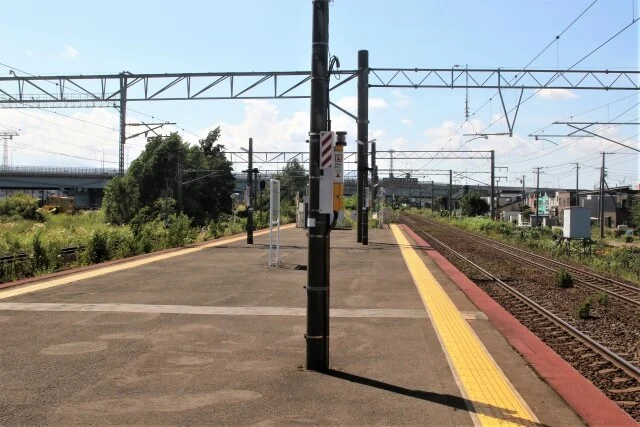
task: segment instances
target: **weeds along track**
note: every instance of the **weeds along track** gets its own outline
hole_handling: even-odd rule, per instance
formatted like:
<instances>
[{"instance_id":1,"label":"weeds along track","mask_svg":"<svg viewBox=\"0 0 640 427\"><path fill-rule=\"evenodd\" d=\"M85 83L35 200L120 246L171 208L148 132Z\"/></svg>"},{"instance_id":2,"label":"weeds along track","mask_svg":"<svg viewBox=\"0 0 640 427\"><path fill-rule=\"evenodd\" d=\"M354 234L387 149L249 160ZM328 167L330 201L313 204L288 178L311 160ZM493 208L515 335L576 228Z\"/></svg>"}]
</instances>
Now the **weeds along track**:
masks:
<instances>
[{"instance_id":1,"label":"weeds along track","mask_svg":"<svg viewBox=\"0 0 640 427\"><path fill-rule=\"evenodd\" d=\"M548 345L636 420L640 422L640 312L637 307L640 293L612 281L613 285L603 284L609 279L588 271L510 246L430 220L414 215L402 215L401 220L445 256ZM576 288L562 289L554 285L555 271L561 267L575 275ZM587 317L582 319L576 317L576 308L584 307L587 300ZM600 301L594 300L594 290L601 296ZM602 295L612 295L610 301Z\"/></svg>"},{"instance_id":2,"label":"weeds along track","mask_svg":"<svg viewBox=\"0 0 640 427\"><path fill-rule=\"evenodd\" d=\"M414 216L410 219L415 222L437 226L446 227L447 232L473 240L489 248L518 260L554 273L562 269L572 274L574 283L591 288L597 291L605 292L612 297L619 299L635 308L640 310L640 287L602 276L585 268L582 268L544 256L473 233L461 230L419 217Z\"/></svg>"}]
</instances>

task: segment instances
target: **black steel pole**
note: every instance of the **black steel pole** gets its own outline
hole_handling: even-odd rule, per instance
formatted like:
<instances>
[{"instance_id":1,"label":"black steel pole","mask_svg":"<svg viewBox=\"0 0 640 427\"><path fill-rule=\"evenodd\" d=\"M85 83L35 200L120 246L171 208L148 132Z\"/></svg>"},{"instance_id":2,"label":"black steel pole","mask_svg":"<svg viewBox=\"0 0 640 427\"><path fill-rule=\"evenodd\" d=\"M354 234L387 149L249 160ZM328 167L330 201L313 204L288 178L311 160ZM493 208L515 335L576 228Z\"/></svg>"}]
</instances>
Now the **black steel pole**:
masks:
<instances>
[{"instance_id":1,"label":"black steel pole","mask_svg":"<svg viewBox=\"0 0 640 427\"><path fill-rule=\"evenodd\" d=\"M449 170L449 186L448 203L448 207L449 217L453 216L452 215L452 170Z\"/></svg>"},{"instance_id":2,"label":"black steel pole","mask_svg":"<svg viewBox=\"0 0 640 427\"><path fill-rule=\"evenodd\" d=\"M602 161L600 177L599 202L599 218L600 238L604 238L604 188L605 166L605 152L602 152Z\"/></svg>"},{"instance_id":3,"label":"black steel pole","mask_svg":"<svg viewBox=\"0 0 640 427\"><path fill-rule=\"evenodd\" d=\"M249 199L247 209L247 244L253 244L253 205L252 201L253 183L253 163L252 159L253 155L253 142L252 138L249 138L248 161L248 168L247 172L249 193Z\"/></svg>"},{"instance_id":4,"label":"black steel pole","mask_svg":"<svg viewBox=\"0 0 640 427\"><path fill-rule=\"evenodd\" d=\"M434 182L432 179L431 184L431 208L432 214L434 211Z\"/></svg>"},{"instance_id":5,"label":"black steel pole","mask_svg":"<svg viewBox=\"0 0 640 427\"><path fill-rule=\"evenodd\" d=\"M377 182L377 177L376 154L376 143L374 140L371 144L371 184L372 188L371 203L372 212L376 212L376 200L377 190L376 186Z\"/></svg>"},{"instance_id":6,"label":"black steel pole","mask_svg":"<svg viewBox=\"0 0 640 427\"><path fill-rule=\"evenodd\" d=\"M119 107L120 123L119 152L119 175L123 177L125 168L124 161L125 152L126 134L126 112L127 90L127 79L122 72L120 80L120 105Z\"/></svg>"},{"instance_id":7,"label":"black steel pole","mask_svg":"<svg viewBox=\"0 0 640 427\"><path fill-rule=\"evenodd\" d=\"M490 191L490 215L492 220L496 219L495 218L495 204L494 200L495 196L495 151L491 149L491 161L490 159L491 164Z\"/></svg>"},{"instance_id":8,"label":"black steel pole","mask_svg":"<svg viewBox=\"0 0 640 427\"><path fill-rule=\"evenodd\" d=\"M177 177L177 188L178 208L178 212L181 213L183 212L183 170L181 154L178 152L178 163L177 168L178 166Z\"/></svg>"},{"instance_id":9,"label":"black steel pole","mask_svg":"<svg viewBox=\"0 0 640 427\"><path fill-rule=\"evenodd\" d=\"M580 206L579 201L579 163L575 163L576 167L576 202L575 206Z\"/></svg>"},{"instance_id":10,"label":"black steel pole","mask_svg":"<svg viewBox=\"0 0 640 427\"><path fill-rule=\"evenodd\" d=\"M368 214L365 204L365 187L368 181L368 158L367 154L368 150L368 83L369 63L367 50L360 50L358 53L358 98L357 133L358 144L357 157L358 168L357 173L357 238L358 243L368 244Z\"/></svg>"},{"instance_id":11,"label":"black steel pole","mask_svg":"<svg viewBox=\"0 0 640 427\"><path fill-rule=\"evenodd\" d=\"M319 195L320 160L320 132L327 130L328 90L329 13L328 0L313 0L312 56L311 73L309 154L310 183L309 190L308 245L307 302L306 369L321 371L329 369L329 315L330 301L329 297L330 275L330 215L319 213L320 200Z\"/></svg>"},{"instance_id":12,"label":"black steel pole","mask_svg":"<svg viewBox=\"0 0 640 427\"><path fill-rule=\"evenodd\" d=\"M522 178L522 205L524 208L526 201L525 203L526 198L525 189L525 175L523 175Z\"/></svg>"}]
</instances>

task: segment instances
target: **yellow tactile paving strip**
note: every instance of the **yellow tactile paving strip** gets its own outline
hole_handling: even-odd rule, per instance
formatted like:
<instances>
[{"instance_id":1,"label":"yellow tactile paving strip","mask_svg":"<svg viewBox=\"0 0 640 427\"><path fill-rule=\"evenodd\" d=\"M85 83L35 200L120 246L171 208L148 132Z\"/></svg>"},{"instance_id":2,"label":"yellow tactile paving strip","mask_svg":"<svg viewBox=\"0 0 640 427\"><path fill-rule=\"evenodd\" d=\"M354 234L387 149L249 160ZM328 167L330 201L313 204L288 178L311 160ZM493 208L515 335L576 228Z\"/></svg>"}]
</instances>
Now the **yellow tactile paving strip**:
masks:
<instances>
[{"instance_id":1,"label":"yellow tactile paving strip","mask_svg":"<svg viewBox=\"0 0 640 427\"><path fill-rule=\"evenodd\" d=\"M463 395L473 407L469 408L475 415L474 422L482 426L497 425L501 426L520 425L538 425L537 418L523 400L490 355L485 347L441 286L434 277L398 226L391 225L392 231L401 249L402 254L423 301Z\"/></svg>"},{"instance_id":2,"label":"yellow tactile paving strip","mask_svg":"<svg viewBox=\"0 0 640 427\"><path fill-rule=\"evenodd\" d=\"M0 291L0 300L43 290L108 274L141 266L155 262L189 254L209 248L240 241L247 239L245 234L226 238L217 239L205 244L198 246L150 256L135 260L122 262L117 264L75 273L71 273L55 279L45 279L34 283L7 289L8 290ZM258 236L268 234L269 230L256 231L253 236ZM295 224L281 226L281 230L294 227Z\"/></svg>"}]
</instances>

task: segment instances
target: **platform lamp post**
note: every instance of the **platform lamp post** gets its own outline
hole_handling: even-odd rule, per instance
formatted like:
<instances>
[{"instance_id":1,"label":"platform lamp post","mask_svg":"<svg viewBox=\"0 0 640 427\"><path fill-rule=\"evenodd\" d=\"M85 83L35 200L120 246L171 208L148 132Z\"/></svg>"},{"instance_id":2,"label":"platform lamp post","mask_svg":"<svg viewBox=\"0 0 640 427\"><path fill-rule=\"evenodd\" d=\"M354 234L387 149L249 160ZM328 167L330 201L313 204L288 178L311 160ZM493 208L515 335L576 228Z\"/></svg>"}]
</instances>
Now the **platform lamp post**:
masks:
<instances>
[{"instance_id":1,"label":"platform lamp post","mask_svg":"<svg viewBox=\"0 0 640 427\"><path fill-rule=\"evenodd\" d=\"M253 218L253 207L254 203L252 202L253 184L253 178L254 174L257 174L258 170L253 168L253 139L249 137L249 148L241 147L240 146L241 150L248 153L248 169L241 172L247 173L248 182L247 186L249 194L247 208L247 225L246 229L247 233L247 244L253 244L253 233L254 229Z\"/></svg>"},{"instance_id":2,"label":"platform lamp post","mask_svg":"<svg viewBox=\"0 0 640 427\"><path fill-rule=\"evenodd\" d=\"M365 141L358 140L358 166L359 170L358 177L358 213L357 218L360 222L357 222L357 242L368 246L368 217L369 207L367 207L367 193L372 193L368 190L369 182L368 174L370 170L374 176L375 172L374 168L376 160L372 160L372 168L367 168L368 158L367 154L369 143L374 147L377 139L373 139ZM373 159L376 153L372 152L372 159Z\"/></svg>"},{"instance_id":3,"label":"platform lamp post","mask_svg":"<svg viewBox=\"0 0 640 427\"><path fill-rule=\"evenodd\" d=\"M369 52L361 49L358 53L358 93L357 136L358 144L357 148L358 176L357 199L357 242L368 246L368 210L365 203L365 188L368 182L368 153L369 125L368 107L369 93L369 85L368 81L369 69Z\"/></svg>"}]
</instances>

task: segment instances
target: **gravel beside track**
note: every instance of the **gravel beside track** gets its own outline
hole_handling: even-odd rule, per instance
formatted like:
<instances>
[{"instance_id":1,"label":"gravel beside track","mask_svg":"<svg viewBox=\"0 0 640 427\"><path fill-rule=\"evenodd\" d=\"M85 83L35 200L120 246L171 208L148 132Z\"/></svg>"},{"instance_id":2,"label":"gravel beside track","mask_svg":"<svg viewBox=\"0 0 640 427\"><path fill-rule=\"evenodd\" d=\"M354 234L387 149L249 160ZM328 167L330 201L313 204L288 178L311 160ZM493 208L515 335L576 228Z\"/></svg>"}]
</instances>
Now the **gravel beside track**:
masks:
<instances>
[{"instance_id":1,"label":"gravel beside track","mask_svg":"<svg viewBox=\"0 0 640 427\"><path fill-rule=\"evenodd\" d=\"M402 215L401 220L437 249L472 280L600 389L633 417L640 422L640 381L612 364L595 351L551 322L544 319L530 307L468 262L473 262L547 310L571 326L609 349L636 367L640 367L640 310L633 300L640 300L633 289L624 289L627 300L616 298L615 281L607 285L606 280L598 279L601 286L611 290L606 305L598 301L603 292L585 283L577 283L573 288L563 289L555 286L555 273L546 262L532 253L528 255L520 250L513 250L470 232L460 230L440 222L413 215ZM576 308L588 298L595 297L596 302L592 302L590 316L586 319L578 319L575 315ZM588 279L590 271L582 269L570 272L577 277ZM451 251L457 252L469 260L465 261Z\"/></svg>"}]
</instances>

